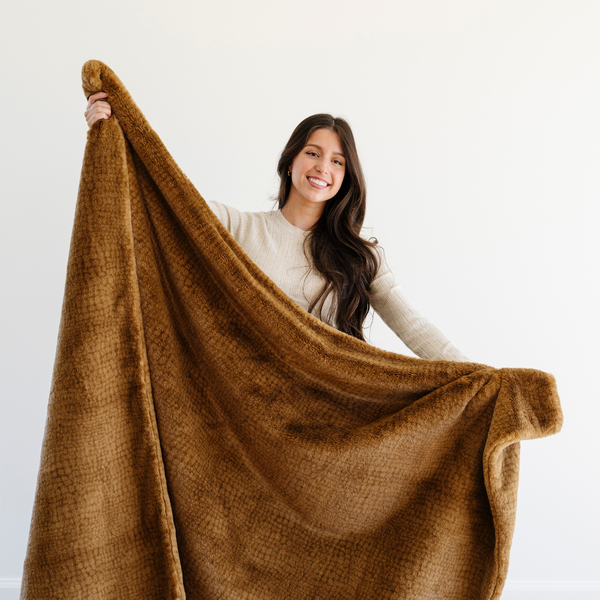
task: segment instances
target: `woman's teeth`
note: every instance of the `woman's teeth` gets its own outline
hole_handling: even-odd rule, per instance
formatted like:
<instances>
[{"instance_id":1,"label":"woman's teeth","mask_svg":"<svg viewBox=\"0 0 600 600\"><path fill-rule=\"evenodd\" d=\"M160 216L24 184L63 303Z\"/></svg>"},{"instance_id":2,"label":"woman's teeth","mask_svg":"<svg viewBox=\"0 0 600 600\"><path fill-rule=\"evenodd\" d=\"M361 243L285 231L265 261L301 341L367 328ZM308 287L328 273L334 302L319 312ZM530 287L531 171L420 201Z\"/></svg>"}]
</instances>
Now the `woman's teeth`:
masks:
<instances>
[{"instance_id":1,"label":"woman's teeth","mask_svg":"<svg viewBox=\"0 0 600 600\"><path fill-rule=\"evenodd\" d=\"M328 184L326 182L310 177L308 177L309 181L310 181L321 187L326 187Z\"/></svg>"}]
</instances>

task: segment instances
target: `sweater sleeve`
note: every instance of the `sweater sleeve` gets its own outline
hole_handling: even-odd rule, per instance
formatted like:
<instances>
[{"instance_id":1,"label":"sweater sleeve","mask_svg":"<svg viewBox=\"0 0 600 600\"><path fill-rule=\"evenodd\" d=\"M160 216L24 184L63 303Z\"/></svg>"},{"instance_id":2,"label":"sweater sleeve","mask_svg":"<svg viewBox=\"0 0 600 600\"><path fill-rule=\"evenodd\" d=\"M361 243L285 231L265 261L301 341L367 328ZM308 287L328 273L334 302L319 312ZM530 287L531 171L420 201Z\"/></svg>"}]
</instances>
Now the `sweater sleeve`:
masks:
<instances>
[{"instance_id":1,"label":"sweater sleeve","mask_svg":"<svg viewBox=\"0 0 600 600\"><path fill-rule=\"evenodd\" d=\"M228 231L229 231L237 241L239 235L239 231L242 221L241 212L234 208L215 201L207 201L208 205Z\"/></svg>"},{"instance_id":2,"label":"sweater sleeve","mask_svg":"<svg viewBox=\"0 0 600 600\"><path fill-rule=\"evenodd\" d=\"M380 268L376 277L371 284L372 304L374 310L404 343L414 353L421 358L433 360L444 360L470 362L468 358L452 345L439 329L429 322L411 305L401 289L387 263L383 251L378 248L380 259Z\"/></svg>"}]
</instances>

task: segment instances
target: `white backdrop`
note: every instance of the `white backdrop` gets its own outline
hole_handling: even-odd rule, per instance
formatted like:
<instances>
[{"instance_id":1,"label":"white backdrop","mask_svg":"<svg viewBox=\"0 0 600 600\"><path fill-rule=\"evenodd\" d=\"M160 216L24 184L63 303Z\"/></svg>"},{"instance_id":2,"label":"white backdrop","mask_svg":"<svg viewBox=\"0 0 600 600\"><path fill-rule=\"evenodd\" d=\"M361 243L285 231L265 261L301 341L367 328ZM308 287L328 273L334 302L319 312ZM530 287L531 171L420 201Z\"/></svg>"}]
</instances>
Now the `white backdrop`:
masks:
<instances>
[{"instance_id":1,"label":"white backdrop","mask_svg":"<svg viewBox=\"0 0 600 600\"><path fill-rule=\"evenodd\" d=\"M473 360L493 365L540 368L556 375L565 415L565 427L557 437L523 443L520 494L507 597L600 598L600 489L599 394L594 382L600 355L598 260L600 125L600 2L596 0L403 0L339 1L223 0L105 0L99 4L80 0L21 0L3 8L0 20L1 112L0 246L2 275L0 348L0 598L17 593L28 535L65 279L65 271L86 130L79 69L88 58L102 59L118 74L184 171L204 196L246 210L271 210L277 157L296 123L314 112L328 112L347 118L354 129L369 188L368 218L411 302ZM405 354L409 350L377 320L370 336L374 344Z\"/></svg>"}]
</instances>

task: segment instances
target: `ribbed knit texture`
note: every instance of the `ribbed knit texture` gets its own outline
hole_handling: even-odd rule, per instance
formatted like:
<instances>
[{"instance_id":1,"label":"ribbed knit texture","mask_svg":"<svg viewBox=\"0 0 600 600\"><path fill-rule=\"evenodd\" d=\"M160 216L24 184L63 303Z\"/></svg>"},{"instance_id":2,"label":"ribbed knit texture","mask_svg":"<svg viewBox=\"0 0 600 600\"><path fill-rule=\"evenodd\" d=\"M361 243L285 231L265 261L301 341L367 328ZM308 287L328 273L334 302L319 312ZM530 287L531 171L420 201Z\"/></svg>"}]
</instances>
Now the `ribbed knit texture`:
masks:
<instances>
[{"instance_id":1,"label":"ribbed knit texture","mask_svg":"<svg viewBox=\"0 0 600 600\"><path fill-rule=\"evenodd\" d=\"M303 244L309 233L291 224L279 210L267 212L243 212L217 202L208 202L214 212L255 264L285 293L304 309L308 310L311 300L317 296L325 281L324 277L312 266L310 258L310 244ZM396 280L386 261L384 252L378 247L381 267L371 286L372 307L413 353L422 358L438 360L470 361L445 336L410 304ZM313 309L313 314L332 326L336 324L329 318L332 299L329 295L322 312Z\"/></svg>"}]
</instances>

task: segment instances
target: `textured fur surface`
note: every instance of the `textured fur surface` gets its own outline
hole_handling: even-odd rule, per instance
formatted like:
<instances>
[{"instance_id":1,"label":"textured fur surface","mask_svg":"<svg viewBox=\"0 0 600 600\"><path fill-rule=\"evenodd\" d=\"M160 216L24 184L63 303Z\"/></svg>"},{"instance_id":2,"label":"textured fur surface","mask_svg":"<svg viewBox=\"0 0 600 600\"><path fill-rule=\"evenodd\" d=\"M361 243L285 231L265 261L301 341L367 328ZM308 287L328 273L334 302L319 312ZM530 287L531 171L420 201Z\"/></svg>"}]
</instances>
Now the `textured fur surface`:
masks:
<instances>
[{"instance_id":1,"label":"textured fur surface","mask_svg":"<svg viewBox=\"0 0 600 600\"><path fill-rule=\"evenodd\" d=\"M28 600L49 598L254 600L347 599L499 599L505 579L516 512L519 442L558 432L563 419L552 375L528 369L495 369L479 364L421 360L383 351L325 326L290 300L247 258L167 152L115 74L99 61L88 61L82 70L85 94L107 90L114 116L93 126L88 134L73 232L57 353L21 597Z\"/></svg>"}]
</instances>

